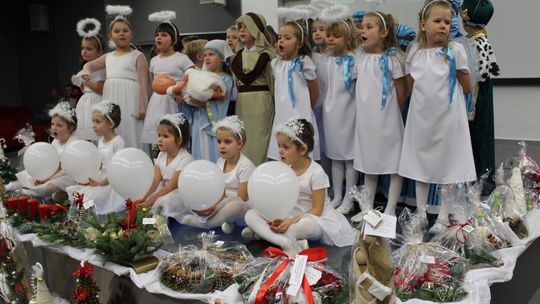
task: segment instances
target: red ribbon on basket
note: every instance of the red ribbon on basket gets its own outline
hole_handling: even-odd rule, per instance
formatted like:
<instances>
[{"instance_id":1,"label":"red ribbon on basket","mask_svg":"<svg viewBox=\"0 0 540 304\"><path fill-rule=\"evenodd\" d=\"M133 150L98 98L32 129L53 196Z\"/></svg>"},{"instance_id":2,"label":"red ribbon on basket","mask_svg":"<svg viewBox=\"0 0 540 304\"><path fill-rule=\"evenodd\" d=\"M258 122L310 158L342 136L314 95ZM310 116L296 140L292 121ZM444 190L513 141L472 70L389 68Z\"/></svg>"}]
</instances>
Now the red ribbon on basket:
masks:
<instances>
[{"instance_id":1,"label":"red ribbon on basket","mask_svg":"<svg viewBox=\"0 0 540 304\"><path fill-rule=\"evenodd\" d=\"M276 268L274 272L267 280L257 293L255 304L259 304L263 303L264 297L268 289L271 285L279 276L286 268L290 260L291 260L287 254L280 249L275 247L269 247L263 251L263 256L270 258L285 257L285 260ZM322 247L315 248L309 248L298 253L298 255L306 255L308 258L308 262L312 262L325 260L327 257L326 249ZM304 273L302 284L302 287L304 291L308 304L314 304L313 295L309 284Z\"/></svg>"},{"instance_id":2,"label":"red ribbon on basket","mask_svg":"<svg viewBox=\"0 0 540 304\"><path fill-rule=\"evenodd\" d=\"M456 239L459 243L464 245L466 244L468 239L467 234L468 234L464 229L465 226L472 226L472 218L469 218L464 224L452 223L454 224L450 224L446 227L450 228L458 226L459 227L457 231L456 232ZM459 238L460 233L462 235L462 239Z\"/></svg>"}]
</instances>

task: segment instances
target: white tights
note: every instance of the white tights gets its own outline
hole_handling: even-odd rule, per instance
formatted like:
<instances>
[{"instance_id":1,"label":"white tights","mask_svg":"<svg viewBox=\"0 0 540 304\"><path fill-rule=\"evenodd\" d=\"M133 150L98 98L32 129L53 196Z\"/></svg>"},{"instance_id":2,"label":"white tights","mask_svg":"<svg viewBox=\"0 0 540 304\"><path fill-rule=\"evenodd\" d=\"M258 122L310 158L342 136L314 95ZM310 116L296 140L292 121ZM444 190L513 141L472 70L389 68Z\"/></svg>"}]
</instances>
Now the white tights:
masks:
<instances>
[{"instance_id":1,"label":"white tights","mask_svg":"<svg viewBox=\"0 0 540 304\"><path fill-rule=\"evenodd\" d=\"M218 227L225 223L233 223L244 218L246 211L248 202L244 202L239 199L235 199L225 203L222 207L218 206L217 210L208 218L206 222L201 222L197 216L190 214L187 215L182 218L181 223L189 226L208 229Z\"/></svg>"},{"instance_id":2,"label":"white tights","mask_svg":"<svg viewBox=\"0 0 540 304\"><path fill-rule=\"evenodd\" d=\"M395 209L399 198L401 193L402 183L402 177L396 174L390 174L390 180L387 205L385 209L385 214L395 215ZM364 184L369 194L368 200L371 204L370 207L373 208L373 204L378 180L378 175L368 174L364 174Z\"/></svg>"},{"instance_id":3,"label":"white tights","mask_svg":"<svg viewBox=\"0 0 540 304\"><path fill-rule=\"evenodd\" d=\"M448 222L448 216L451 192L451 185L439 185L443 188L440 192L440 206L437 220L439 221ZM416 181L416 199L418 212L422 211L425 213L427 209L427 199L429 188L429 184L420 181Z\"/></svg>"},{"instance_id":4,"label":"white tights","mask_svg":"<svg viewBox=\"0 0 540 304\"><path fill-rule=\"evenodd\" d=\"M279 246L284 250L294 250L295 242L297 240L305 239L312 240L320 240L323 235L323 231L319 224L313 219L308 216L306 216L301 219L297 223L290 225L288 229L285 233L281 234L273 232L268 225L266 220L259 215L255 210L250 210L246 212L245 219L247 225L259 236L263 239L269 242Z\"/></svg>"},{"instance_id":5,"label":"white tights","mask_svg":"<svg viewBox=\"0 0 540 304\"><path fill-rule=\"evenodd\" d=\"M352 187L357 184L358 176L358 171L355 170L353 166L353 160L348 160L344 161L338 160L332 160L332 185L334 196L331 205L336 207L343 198L342 206L349 208L352 206L353 202L348 193ZM342 186L345 178L345 195L343 195L342 190Z\"/></svg>"}]
</instances>

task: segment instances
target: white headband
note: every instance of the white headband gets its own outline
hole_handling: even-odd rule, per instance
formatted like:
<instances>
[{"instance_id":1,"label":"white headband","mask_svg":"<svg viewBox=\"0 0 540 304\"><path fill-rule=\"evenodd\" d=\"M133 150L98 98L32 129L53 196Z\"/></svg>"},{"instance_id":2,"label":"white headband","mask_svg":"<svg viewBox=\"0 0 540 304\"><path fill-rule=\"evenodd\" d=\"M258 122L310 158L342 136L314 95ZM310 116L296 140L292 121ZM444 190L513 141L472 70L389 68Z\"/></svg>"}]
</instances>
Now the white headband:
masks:
<instances>
[{"instance_id":1,"label":"white headband","mask_svg":"<svg viewBox=\"0 0 540 304\"><path fill-rule=\"evenodd\" d=\"M103 50L103 47L100 40L97 36L98 35L101 28L101 24L97 19L93 18L86 18L84 19L83 19L78 22L76 27L78 35L82 37L83 38L95 38L98 42L100 49ZM86 30L86 29L88 25L94 25L93 29Z\"/></svg>"},{"instance_id":2,"label":"white headband","mask_svg":"<svg viewBox=\"0 0 540 304\"><path fill-rule=\"evenodd\" d=\"M71 107L68 102L59 102L54 108L49 111L49 115L51 118L57 115L61 117L74 124L75 122L73 118L75 115L75 111Z\"/></svg>"},{"instance_id":3,"label":"white headband","mask_svg":"<svg viewBox=\"0 0 540 304\"><path fill-rule=\"evenodd\" d=\"M186 119L182 113L176 113L174 114L167 114L161 117L160 121L165 121L163 120L170 122L178 131L180 138L182 138L182 133L180 127L180 125L184 125L186 121Z\"/></svg>"},{"instance_id":4,"label":"white headband","mask_svg":"<svg viewBox=\"0 0 540 304\"><path fill-rule=\"evenodd\" d=\"M104 99L106 100L103 100L99 103L93 106L92 110L98 112L108 119L113 125L114 126L116 126L115 122L112 119L110 115L112 112L113 108L113 104L110 100Z\"/></svg>"},{"instance_id":5,"label":"white headband","mask_svg":"<svg viewBox=\"0 0 540 304\"><path fill-rule=\"evenodd\" d=\"M300 28L301 36L301 41L303 44L304 40L304 31L302 26L296 21L293 22Z\"/></svg>"},{"instance_id":6,"label":"white headband","mask_svg":"<svg viewBox=\"0 0 540 304\"><path fill-rule=\"evenodd\" d=\"M387 27L387 26L386 22L383 16L383 15L376 11L372 12L377 15L381 20L383 24L385 30L389 29Z\"/></svg>"},{"instance_id":7,"label":"white headband","mask_svg":"<svg viewBox=\"0 0 540 304\"><path fill-rule=\"evenodd\" d=\"M223 119L219 121L214 125L213 130L214 134L221 128L226 129L231 131L239 136L242 141L243 139L242 134L245 129L245 123L236 115L230 115L232 116L228 116Z\"/></svg>"},{"instance_id":8,"label":"white headband","mask_svg":"<svg viewBox=\"0 0 540 304\"><path fill-rule=\"evenodd\" d=\"M442 2L451 4L446 0L434 0L430 2L423 8L421 17L423 21L425 17L425 13L428 7L432 4L438 2Z\"/></svg>"},{"instance_id":9,"label":"white headband","mask_svg":"<svg viewBox=\"0 0 540 304\"><path fill-rule=\"evenodd\" d=\"M115 15L114 21L118 20L119 19L127 20L126 17L132 13L132 10L130 6L126 5L107 5L106 7L106 11L108 15Z\"/></svg>"},{"instance_id":10,"label":"white headband","mask_svg":"<svg viewBox=\"0 0 540 304\"><path fill-rule=\"evenodd\" d=\"M173 25L172 20L176 19L176 12L168 10L164 10L166 11L161 11L153 13L148 16L148 20L152 22L167 23L171 25L175 34L175 37L173 37L173 41L174 43L174 39L178 39L178 33L175 26Z\"/></svg>"},{"instance_id":11,"label":"white headband","mask_svg":"<svg viewBox=\"0 0 540 304\"><path fill-rule=\"evenodd\" d=\"M299 121L299 120L295 118L290 120L287 123L278 125L275 129L276 134L280 133L284 134L294 141L300 142L299 143L304 146L308 147L306 143L302 140L300 139L298 135L302 134L302 133L304 129L304 124Z\"/></svg>"},{"instance_id":12,"label":"white headband","mask_svg":"<svg viewBox=\"0 0 540 304\"><path fill-rule=\"evenodd\" d=\"M323 9L319 17L320 19L329 24L342 22L345 25L348 31L350 37L352 37L352 30L348 23L346 22L346 18L350 17L350 10L348 6L340 4L336 4Z\"/></svg>"}]
</instances>

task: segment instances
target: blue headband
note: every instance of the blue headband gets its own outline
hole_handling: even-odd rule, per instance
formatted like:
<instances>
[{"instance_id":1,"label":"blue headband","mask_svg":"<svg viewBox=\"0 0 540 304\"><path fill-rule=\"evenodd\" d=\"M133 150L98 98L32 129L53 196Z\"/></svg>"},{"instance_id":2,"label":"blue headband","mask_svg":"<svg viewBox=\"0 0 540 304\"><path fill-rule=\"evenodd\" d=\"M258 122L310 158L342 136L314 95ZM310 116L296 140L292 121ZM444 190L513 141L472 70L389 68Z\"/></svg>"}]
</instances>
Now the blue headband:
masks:
<instances>
[{"instance_id":1,"label":"blue headband","mask_svg":"<svg viewBox=\"0 0 540 304\"><path fill-rule=\"evenodd\" d=\"M366 11L356 11L352 16L354 22L357 23L362 22L363 19L366 14Z\"/></svg>"}]
</instances>

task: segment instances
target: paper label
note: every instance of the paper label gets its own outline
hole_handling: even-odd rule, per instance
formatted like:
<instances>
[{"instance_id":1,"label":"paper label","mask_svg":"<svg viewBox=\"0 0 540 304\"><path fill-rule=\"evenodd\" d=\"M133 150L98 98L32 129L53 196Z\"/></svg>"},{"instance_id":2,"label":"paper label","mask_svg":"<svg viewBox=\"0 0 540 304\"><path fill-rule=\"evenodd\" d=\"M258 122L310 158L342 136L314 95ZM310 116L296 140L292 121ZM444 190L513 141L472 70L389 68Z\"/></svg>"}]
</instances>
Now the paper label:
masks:
<instances>
[{"instance_id":1,"label":"paper label","mask_svg":"<svg viewBox=\"0 0 540 304\"><path fill-rule=\"evenodd\" d=\"M305 275L310 286L314 285L315 284L320 280L322 276L322 272L310 266L308 266L305 271Z\"/></svg>"},{"instance_id":2,"label":"paper label","mask_svg":"<svg viewBox=\"0 0 540 304\"><path fill-rule=\"evenodd\" d=\"M382 221L383 220L381 215L380 212L372 210L370 211L364 215L364 220L368 223L373 227L377 227Z\"/></svg>"},{"instance_id":3,"label":"paper label","mask_svg":"<svg viewBox=\"0 0 540 304\"><path fill-rule=\"evenodd\" d=\"M469 225L467 225L463 227L463 230L467 233L469 234L470 233L475 229L471 226Z\"/></svg>"},{"instance_id":4,"label":"paper label","mask_svg":"<svg viewBox=\"0 0 540 304\"><path fill-rule=\"evenodd\" d=\"M289 287L287 290L287 294L291 296L296 296L301 286L305 272L307 263L307 255L296 255L293 266L291 269L291 272L289 282Z\"/></svg>"},{"instance_id":5,"label":"paper label","mask_svg":"<svg viewBox=\"0 0 540 304\"><path fill-rule=\"evenodd\" d=\"M156 223L156 219L152 217L153 218L143 218L143 222L142 220L143 225L154 225Z\"/></svg>"},{"instance_id":6,"label":"paper label","mask_svg":"<svg viewBox=\"0 0 540 304\"><path fill-rule=\"evenodd\" d=\"M382 218L381 222L375 228L370 224L364 225L364 235L379 236L385 238L395 238L396 234L397 217L389 215L383 213L379 213Z\"/></svg>"},{"instance_id":7,"label":"paper label","mask_svg":"<svg viewBox=\"0 0 540 304\"><path fill-rule=\"evenodd\" d=\"M85 209L88 209L95 205L94 200L87 200L89 201L85 201L83 204L83 208Z\"/></svg>"},{"instance_id":8,"label":"paper label","mask_svg":"<svg viewBox=\"0 0 540 304\"><path fill-rule=\"evenodd\" d=\"M422 255L421 257L420 255L420 260L422 263L429 264L435 264L435 258L434 256L426 255Z\"/></svg>"}]
</instances>

